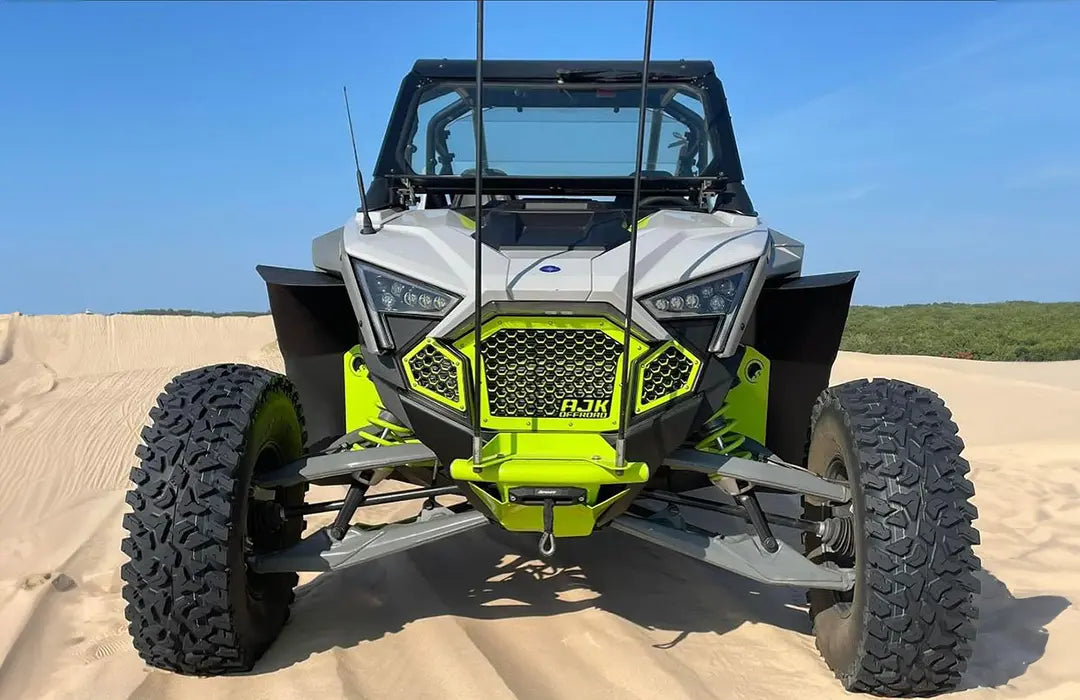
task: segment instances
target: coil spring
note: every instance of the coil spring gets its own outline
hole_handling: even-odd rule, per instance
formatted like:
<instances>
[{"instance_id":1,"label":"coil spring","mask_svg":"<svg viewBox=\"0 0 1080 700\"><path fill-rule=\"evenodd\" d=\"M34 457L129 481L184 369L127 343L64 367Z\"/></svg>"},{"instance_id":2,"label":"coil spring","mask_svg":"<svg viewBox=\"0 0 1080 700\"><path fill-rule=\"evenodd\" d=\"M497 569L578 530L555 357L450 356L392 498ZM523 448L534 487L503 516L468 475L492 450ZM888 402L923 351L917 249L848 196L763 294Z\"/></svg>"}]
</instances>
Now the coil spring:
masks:
<instances>
[{"instance_id":1,"label":"coil spring","mask_svg":"<svg viewBox=\"0 0 1080 700\"><path fill-rule=\"evenodd\" d=\"M362 449L374 446L387 446L401 444L408 442L416 442L416 439L411 437L412 433L410 429L380 416L371 419L371 424L350 432L333 442L327 450L332 451L338 449ZM377 434L374 430L382 428Z\"/></svg>"},{"instance_id":2,"label":"coil spring","mask_svg":"<svg viewBox=\"0 0 1080 700\"><path fill-rule=\"evenodd\" d=\"M738 420L724 415L729 409L730 405L725 403L721 408L706 424L707 435L694 446L696 450L745 458L751 458L752 454L749 450L742 447L747 438L737 431Z\"/></svg>"}]
</instances>

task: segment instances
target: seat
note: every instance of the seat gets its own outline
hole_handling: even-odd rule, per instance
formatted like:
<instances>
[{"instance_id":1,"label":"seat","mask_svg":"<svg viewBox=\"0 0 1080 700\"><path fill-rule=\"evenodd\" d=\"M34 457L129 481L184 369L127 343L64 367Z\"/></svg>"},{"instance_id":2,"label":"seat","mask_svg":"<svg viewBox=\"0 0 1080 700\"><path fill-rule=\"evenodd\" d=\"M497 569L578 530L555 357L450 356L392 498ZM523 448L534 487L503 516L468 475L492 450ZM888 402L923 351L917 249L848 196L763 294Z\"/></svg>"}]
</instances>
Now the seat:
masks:
<instances>
[{"instance_id":1,"label":"seat","mask_svg":"<svg viewBox=\"0 0 1080 700\"><path fill-rule=\"evenodd\" d=\"M620 194L615 197L613 201L612 208L623 209L628 209L632 208L633 197L632 194ZM672 173L662 170L642 170L642 178L668 178L672 177ZM632 172L628 174L632 178L635 174Z\"/></svg>"},{"instance_id":2,"label":"seat","mask_svg":"<svg viewBox=\"0 0 1080 700\"><path fill-rule=\"evenodd\" d=\"M451 208L466 208L475 207L475 194L458 194L451 197ZM493 201L512 201L516 199L515 195L506 194L504 195L483 195L480 206L484 206ZM498 169L488 168L484 168L484 176L507 176L506 172ZM476 169L474 168L463 170L460 177L475 177Z\"/></svg>"}]
</instances>

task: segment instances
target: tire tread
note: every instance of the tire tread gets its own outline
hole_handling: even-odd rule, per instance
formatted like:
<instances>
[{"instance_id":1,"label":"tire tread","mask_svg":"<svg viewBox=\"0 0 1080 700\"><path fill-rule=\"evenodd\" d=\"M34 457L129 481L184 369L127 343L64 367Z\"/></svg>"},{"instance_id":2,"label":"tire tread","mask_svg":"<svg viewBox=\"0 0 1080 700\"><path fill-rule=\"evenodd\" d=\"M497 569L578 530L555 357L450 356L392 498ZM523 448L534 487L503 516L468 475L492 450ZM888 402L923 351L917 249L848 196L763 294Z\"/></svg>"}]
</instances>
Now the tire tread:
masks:
<instances>
[{"instance_id":1,"label":"tire tread","mask_svg":"<svg viewBox=\"0 0 1080 700\"><path fill-rule=\"evenodd\" d=\"M980 540L973 524L978 512L970 500L974 493L958 429L941 397L928 389L897 380L875 379L850 382L825 390L813 408L812 426L828 405L840 409L858 452L861 486L865 500L866 581L868 596L863 619L864 636L853 669L832 669L847 689L892 697L935 694L957 687L972 652L977 614L974 598L980 587L974 572L981 566L972 549Z\"/></svg>"},{"instance_id":2,"label":"tire tread","mask_svg":"<svg viewBox=\"0 0 1080 700\"><path fill-rule=\"evenodd\" d=\"M293 403L303 432L303 418L295 389L285 377L261 368L238 364L221 364L188 371L176 376L159 395L135 452L140 463L129 473L132 485L125 498L131 509L122 520L127 534L121 548L129 560L121 567L126 618L135 649L148 665L180 673L202 675L248 671L267 645L260 640L243 639L236 612L229 604L229 580L242 572L231 571L227 561L230 533L240 524L233 522L233 502L241 497L238 470L244 452L248 426L267 396L276 391L284 392Z\"/></svg>"}]
</instances>

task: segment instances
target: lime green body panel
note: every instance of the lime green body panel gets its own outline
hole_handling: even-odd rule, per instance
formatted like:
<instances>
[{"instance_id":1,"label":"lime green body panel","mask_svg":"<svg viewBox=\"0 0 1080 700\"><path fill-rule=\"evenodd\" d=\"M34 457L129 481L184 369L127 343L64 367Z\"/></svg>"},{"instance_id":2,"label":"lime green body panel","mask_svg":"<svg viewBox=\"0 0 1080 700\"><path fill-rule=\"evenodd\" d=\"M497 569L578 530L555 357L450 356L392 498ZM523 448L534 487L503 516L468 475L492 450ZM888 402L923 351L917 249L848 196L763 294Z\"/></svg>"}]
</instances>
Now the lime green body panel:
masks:
<instances>
[{"instance_id":1,"label":"lime green body panel","mask_svg":"<svg viewBox=\"0 0 1080 700\"><path fill-rule=\"evenodd\" d=\"M737 373L738 380L728 392L725 403L727 407L726 417L733 422L733 427L736 432L752 439L761 444L765 444L769 389L770 361L754 348L747 346Z\"/></svg>"},{"instance_id":2,"label":"lime green body panel","mask_svg":"<svg viewBox=\"0 0 1080 700\"><path fill-rule=\"evenodd\" d=\"M490 416L485 400L481 410L482 427L497 434L483 446L481 464L475 464L471 458L451 461L450 477L468 487L506 530L524 532L543 532L543 506L512 503L510 490L516 487L577 487L586 490L584 502L572 505L557 505L553 512L553 534L558 537L589 536L603 513L622 498L631 498L650 477L648 464L632 461L617 469L614 449L600 433L616 431L623 399L622 389L617 384L608 418L510 418ZM700 450L742 455L741 444L748 438L764 445L769 394L769 360L754 348L745 346L734 383L721 409L710 419L708 432L694 445ZM635 414L651 410L694 390L704 362L672 340L651 348L636 337L631 342L632 377L636 395L632 403ZM404 355L402 365L412 390L457 411L464 411L465 375L476 355L471 332L449 346L434 338L426 338ZM359 346L344 355L346 418L347 431L378 424L384 407L360 357ZM645 364L673 346L693 364L688 381L682 387L643 405L640 390ZM419 386L410 372L408 359L429 345L454 364L462 401L455 402ZM489 320L482 330L482 338L504 328L599 329L621 342L623 329L608 319L588 317L539 317L505 316Z\"/></svg>"},{"instance_id":3,"label":"lime green body panel","mask_svg":"<svg viewBox=\"0 0 1080 700\"><path fill-rule=\"evenodd\" d=\"M748 438L760 444L765 445L769 392L770 361L754 348L746 346L737 371L736 381L726 396L724 405L705 423L711 428L695 447L700 450L747 457L747 451L742 445Z\"/></svg>"},{"instance_id":4,"label":"lime green body panel","mask_svg":"<svg viewBox=\"0 0 1080 700\"><path fill-rule=\"evenodd\" d=\"M360 346L355 346L344 354L345 414L346 432L374 424L383 410L383 406L375 386L369 376L369 372L362 359Z\"/></svg>"},{"instance_id":5,"label":"lime green body panel","mask_svg":"<svg viewBox=\"0 0 1080 700\"><path fill-rule=\"evenodd\" d=\"M451 352L441 342L429 337L419 343L402 358L402 368L409 384L414 390L423 395L458 411L464 412L466 408L464 388L464 365L460 357ZM418 381L413 371L410 360L419 353L429 347L436 351L441 357L450 362L454 369L458 398L455 400L431 390Z\"/></svg>"},{"instance_id":6,"label":"lime green body panel","mask_svg":"<svg viewBox=\"0 0 1080 700\"><path fill-rule=\"evenodd\" d=\"M474 334L466 333L450 345L433 338L425 338L403 356L401 366L408 385L418 394L460 412L466 411L466 376L471 377L476 359ZM651 349L644 341L631 336L629 358L635 393L632 408L636 414L647 412L694 390L702 364L701 360L673 340ZM482 426L485 430L516 432L609 432L617 429L625 398L622 385L616 382L611 401L565 398L563 405L564 416L535 418L498 416L492 415L488 401L487 375L481 372L482 398L480 409ZM499 316L484 323L480 338L485 339L502 330L598 330L622 344L624 328L604 317ZM650 363L672 348L682 354L689 364L690 370L686 380L672 391L644 403L641 399L643 376ZM430 389L414 373L411 360L420 352L434 351L453 368L452 386L457 388L457 398L453 399ZM624 357L619 355L614 376L621 377Z\"/></svg>"},{"instance_id":7,"label":"lime green body panel","mask_svg":"<svg viewBox=\"0 0 1080 700\"><path fill-rule=\"evenodd\" d=\"M462 214L458 213L460 219L463 226L467 229L471 231L475 231L476 225L474 220Z\"/></svg>"},{"instance_id":8,"label":"lime green body panel","mask_svg":"<svg viewBox=\"0 0 1080 700\"><path fill-rule=\"evenodd\" d=\"M557 506L554 511L554 534L561 537L589 535L592 531L598 517L625 493L625 490L599 502L600 487L604 485L624 485L628 487L648 481L649 469L643 462L630 462L617 469L614 449L597 433L566 433L557 435L537 433L499 433L483 447L481 464L476 466L471 459L454 460L451 464L451 475L455 480L469 482L473 490L506 529L514 531L543 532L543 508L538 505L521 505L510 502L510 489L519 486L571 486L586 489L586 502L581 504ZM478 483L494 484L499 498L479 487Z\"/></svg>"},{"instance_id":9,"label":"lime green body panel","mask_svg":"<svg viewBox=\"0 0 1080 700\"><path fill-rule=\"evenodd\" d=\"M561 505L554 508L552 534L557 537L579 537L591 534L600 515L615 502L627 494L620 493L595 506L583 505ZM543 508L537 505L520 505L498 501L477 486L470 486L506 530L518 532L533 532L540 533L544 531Z\"/></svg>"},{"instance_id":10,"label":"lime green body panel","mask_svg":"<svg viewBox=\"0 0 1080 700\"><path fill-rule=\"evenodd\" d=\"M623 400L622 387L616 382L607 417L595 418L527 418L491 416L487 398L487 382L486 377L481 370L482 401L481 408L481 424L485 430L521 432L548 431L567 432L590 432L595 433L617 430ZM606 318L598 317L548 317L526 316L499 316L485 323L480 337L484 339L503 329L579 330L586 329L600 330L622 344L624 329ZM471 367L477 360L474 334L468 333L453 344L466 357ZM648 345L636 338L631 336L630 351L630 362L634 362L648 350ZM620 356L616 368L616 377L621 377L624 358Z\"/></svg>"},{"instance_id":11,"label":"lime green body panel","mask_svg":"<svg viewBox=\"0 0 1080 700\"><path fill-rule=\"evenodd\" d=\"M674 341L669 341L658 347L639 362L635 372L635 388L636 386L634 413L640 414L665 404L674 399L691 392L696 384L702 365L701 361L692 353ZM690 361L691 368L688 379L680 387L675 390L647 403L643 403L641 389L644 385L644 376L647 368L652 360L659 357L671 347L673 347Z\"/></svg>"}]
</instances>

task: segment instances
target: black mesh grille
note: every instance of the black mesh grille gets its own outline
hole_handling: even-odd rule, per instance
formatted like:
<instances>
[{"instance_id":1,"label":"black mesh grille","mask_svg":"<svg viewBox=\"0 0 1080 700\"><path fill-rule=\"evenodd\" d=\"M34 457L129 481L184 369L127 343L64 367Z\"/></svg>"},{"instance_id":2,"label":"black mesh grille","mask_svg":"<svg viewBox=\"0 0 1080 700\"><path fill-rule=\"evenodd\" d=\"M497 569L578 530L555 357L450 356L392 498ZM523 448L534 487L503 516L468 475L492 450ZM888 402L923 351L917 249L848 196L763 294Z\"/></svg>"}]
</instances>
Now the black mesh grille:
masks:
<instances>
[{"instance_id":1,"label":"black mesh grille","mask_svg":"<svg viewBox=\"0 0 1080 700\"><path fill-rule=\"evenodd\" d=\"M429 390L454 402L458 402L460 398L456 367L450 360L432 346L428 344L408 360L410 370L417 384Z\"/></svg>"},{"instance_id":2,"label":"black mesh grille","mask_svg":"<svg viewBox=\"0 0 1080 700\"><path fill-rule=\"evenodd\" d=\"M693 367L692 362L674 346L670 346L654 358L648 361L643 373L643 383L641 397L641 404L647 405L684 387L689 380Z\"/></svg>"},{"instance_id":3,"label":"black mesh grille","mask_svg":"<svg viewBox=\"0 0 1080 700\"><path fill-rule=\"evenodd\" d=\"M609 400L613 398L617 365L623 345L599 329L500 329L482 341L481 345L490 414L494 417L548 418L559 417L563 401L569 399Z\"/></svg>"}]
</instances>

